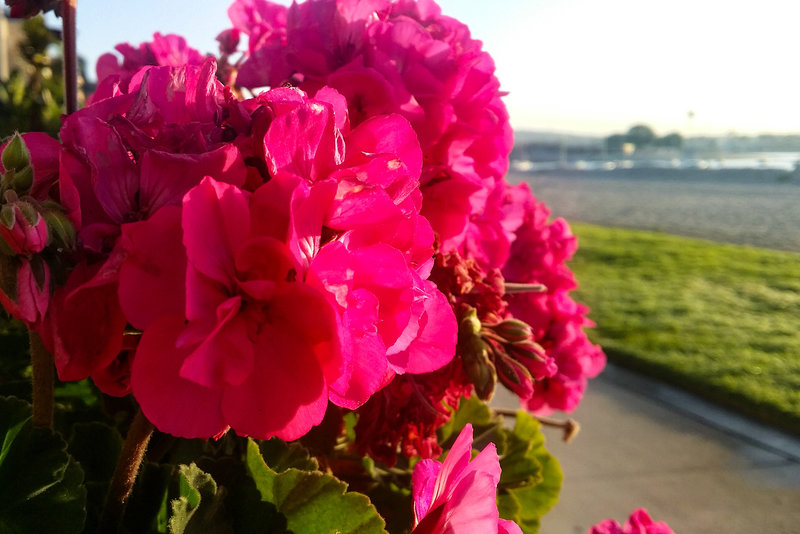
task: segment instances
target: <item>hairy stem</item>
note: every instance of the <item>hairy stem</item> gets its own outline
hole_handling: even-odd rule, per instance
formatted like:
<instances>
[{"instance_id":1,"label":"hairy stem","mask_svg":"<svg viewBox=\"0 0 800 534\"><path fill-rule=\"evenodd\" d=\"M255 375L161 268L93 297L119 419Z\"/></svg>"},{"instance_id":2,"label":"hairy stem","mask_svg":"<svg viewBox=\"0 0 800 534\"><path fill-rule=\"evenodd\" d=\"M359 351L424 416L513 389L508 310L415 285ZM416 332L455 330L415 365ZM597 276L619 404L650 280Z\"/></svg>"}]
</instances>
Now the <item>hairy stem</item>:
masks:
<instances>
[{"instance_id":1,"label":"hairy stem","mask_svg":"<svg viewBox=\"0 0 800 534\"><path fill-rule=\"evenodd\" d=\"M532 415L541 425L550 427L561 428L563 432L563 441L568 443L569 442L576 437L580 430L580 424L575 420L571 418L564 420L541 416ZM497 414L505 416L516 417L516 411L502 408L495 408L494 410Z\"/></svg>"},{"instance_id":2,"label":"hairy stem","mask_svg":"<svg viewBox=\"0 0 800 534\"><path fill-rule=\"evenodd\" d=\"M123 515L145 453L149 441L155 428L139 409L130 426L121 451L110 486L104 510L100 522L100 532L106 534L116 533Z\"/></svg>"},{"instance_id":3,"label":"hairy stem","mask_svg":"<svg viewBox=\"0 0 800 534\"><path fill-rule=\"evenodd\" d=\"M549 289L544 284L536 283L522 283L504 282L505 294L524 293L542 293L547 291Z\"/></svg>"},{"instance_id":4,"label":"hairy stem","mask_svg":"<svg viewBox=\"0 0 800 534\"><path fill-rule=\"evenodd\" d=\"M53 428L54 383L54 365L52 357L44 346L40 336L37 332L29 330L30 349L32 368L33 425L37 427Z\"/></svg>"},{"instance_id":5,"label":"hairy stem","mask_svg":"<svg viewBox=\"0 0 800 534\"><path fill-rule=\"evenodd\" d=\"M64 69L65 98L66 114L70 114L76 111L78 107L78 60L76 42L76 20L77 0L64 0L62 6L63 61Z\"/></svg>"}]
</instances>

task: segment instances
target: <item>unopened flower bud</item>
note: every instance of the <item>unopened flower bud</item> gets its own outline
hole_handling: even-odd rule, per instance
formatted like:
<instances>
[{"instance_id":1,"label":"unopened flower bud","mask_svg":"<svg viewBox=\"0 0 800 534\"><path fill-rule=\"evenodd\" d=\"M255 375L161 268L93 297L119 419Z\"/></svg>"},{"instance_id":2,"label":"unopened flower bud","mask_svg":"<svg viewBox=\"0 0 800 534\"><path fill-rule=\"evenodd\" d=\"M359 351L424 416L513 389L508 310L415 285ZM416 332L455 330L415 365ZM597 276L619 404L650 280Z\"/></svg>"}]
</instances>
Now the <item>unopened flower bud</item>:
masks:
<instances>
[{"instance_id":1,"label":"unopened flower bud","mask_svg":"<svg viewBox=\"0 0 800 534\"><path fill-rule=\"evenodd\" d=\"M476 392L481 399L489 399L493 393L497 377L496 370L489 356L489 346L480 338L481 324L474 309L470 309L464 314L459 322L457 352L461 358L464 371L475 388Z\"/></svg>"},{"instance_id":2,"label":"unopened flower bud","mask_svg":"<svg viewBox=\"0 0 800 534\"><path fill-rule=\"evenodd\" d=\"M21 170L15 171L13 170L6 174L6 180L8 186L20 194L27 194L30 190L33 184L34 175L32 166L28 166Z\"/></svg>"},{"instance_id":3,"label":"unopened flower bud","mask_svg":"<svg viewBox=\"0 0 800 534\"><path fill-rule=\"evenodd\" d=\"M488 355L488 351L485 342L478 340L476 344L472 349L461 354L464 371L473 385L477 394L480 399L485 400L490 399L493 393L497 379L497 372L495 367Z\"/></svg>"},{"instance_id":4,"label":"unopened flower bud","mask_svg":"<svg viewBox=\"0 0 800 534\"><path fill-rule=\"evenodd\" d=\"M63 249L73 248L75 244L76 234L74 227L71 221L67 218L65 214L59 210L47 210L42 214L46 222L49 233L56 248Z\"/></svg>"},{"instance_id":5,"label":"unopened flower bud","mask_svg":"<svg viewBox=\"0 0 800 534\"><path fill-rule=\"evenodd\" d=\"M512 344L507 347L509 354L519 360L524 361L534 360L537 361L543 361L547 358L545 349L541 345L531 340Z\"/></svg>"},{"instance_id":6,"label":"unopened flower bud","mask_svg":"<svg viewBox=\"0 0 800 534\"><path fill-rule=\"evenodd\" d=\"M527 341L531 339L532 335L532 331L530 326L524 322L517 319L512 318L493 325L487 326L499 336L509 342L513 343Z\"/></svg>"},{"instance_id":7,"label":"unopened flower bud","mask_svg":"<svg viewBox=\"0 0 800 534\"><path fill-rule=\"evenodd\" d=\"M15 255L31 255L42 251L47 244L48 235L46 222L33 205L24 201L18 201L12 204L4 204L0 210L0 235L5 243Z\"/></svg>"},{"instance_id":8,"label":"unopened flower bud","mask_svg":"<svg viewBox=\"0 0 800 534\"><path fill-rule=\"evenodd\" d=\"M533 378L526 367L504 353L498 353L495 362L498 377L501 382L523 400L529 399L533 394Z\"/></svg>"},{"instance_id":9,"label":"unopened flower bud","mask_svg":"<svg viewBox=\"0 0 800 534\"><path fill-rule=\"evenodd\" d=\"M9 170L20 171L27 167L30 167L30 153L22 138L19 133L15 133L11 139L6 145L0 158L7 173Z\"/></svg>"}]
</instances>

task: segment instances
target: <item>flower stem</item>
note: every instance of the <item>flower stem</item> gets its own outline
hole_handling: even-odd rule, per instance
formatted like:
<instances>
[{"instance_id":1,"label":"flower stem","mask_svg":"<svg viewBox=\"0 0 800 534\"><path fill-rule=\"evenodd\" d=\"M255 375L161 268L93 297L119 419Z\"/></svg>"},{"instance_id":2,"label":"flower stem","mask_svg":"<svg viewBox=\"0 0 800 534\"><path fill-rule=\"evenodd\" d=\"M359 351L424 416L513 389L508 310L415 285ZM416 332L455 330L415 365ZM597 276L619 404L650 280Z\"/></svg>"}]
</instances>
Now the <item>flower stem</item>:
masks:
<instances>
[{"instance_id":1,"label":"flower stem","mask_svg":"<svg viewBox=\"0 0 800 534\"><path fill-rule=\"evenodd\" d=\"M575 420L571 418L564 420L541 416L532 415L541 425L550 427L561 428L563 431L563 441L567 443L576 437L580 430L580 424ZM516 411L502 408L495 408L494 411L500 415L514 417L516 416Z\"/></svg>"},{"instance_id":2,"label":"flower stem","mask_svg":"<svg viewBox=\"0 0 800 534\"><path fill-rule=\"evenodd\" d=\"M100 522L99 532L111 534L116 533L125 510L149 441L154 430L153 426L140 409L131 423L120 454L110 486L104 510Z\"/></svg>"},{"instance_id":3,"label":"flower stem","mask_svg":"<svg viewBox=\"0 0 800 534\"><path fill-rule=\"evenodd\" d=\"M536 283L522 283L504 282L505 294L526 293L540 293L547 292L548 288L544 284Z\"/></svg>"},{"instance_id":4,"label":"flower stem","mask_svg":"<svg viewBox=\"0 0 800 534\"><path fill-rule=\"evenodd\" d=\"M66 111L68 115L76 111L78 106L78 60L76 42L76 20L77 0L64 0L62 7L63 62L64 68L65 99Z\"/></svg>"},{"instance_id":5,"label":"flower stem","mask_svg":"<svg viewBox=\"0 0 800 534\"><path fill-rule=\"evenodd\" d=\"M44 346L40 336L36 331L29 330L30 351L32 368L33 425L38 427L53 428L54 383L54 366L52 357Z\"/></svg>"}]
</instances>

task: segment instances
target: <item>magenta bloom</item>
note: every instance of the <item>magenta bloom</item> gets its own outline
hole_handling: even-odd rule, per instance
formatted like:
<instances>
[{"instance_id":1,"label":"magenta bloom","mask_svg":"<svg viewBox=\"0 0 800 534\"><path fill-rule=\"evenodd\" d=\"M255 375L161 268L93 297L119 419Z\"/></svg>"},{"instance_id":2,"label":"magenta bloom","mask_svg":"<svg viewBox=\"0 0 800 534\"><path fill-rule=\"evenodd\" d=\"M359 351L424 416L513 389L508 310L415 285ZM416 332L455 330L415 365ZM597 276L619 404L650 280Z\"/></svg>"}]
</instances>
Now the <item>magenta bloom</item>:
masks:
<instances>
[{"instance_id":1,"label":"magenta bloom","mask_svg":"<svg viewBox=\"0 0 800 534\"><path fill-rule=\"evenodd\" d=\"M162 208L181 205L184 194L210 173L218 180L242 185L246 178L246 167L237 148L224 140L223 86L216 80L214 60L209 60L199 67L151 67L137 73L124 92L102 99L66 118L60 132L63 143L60 161L59 185L62 197L67 194L80 199L72 217L78 232L78 249L73 259L78 265L71 271L65 286L57 289L42 333L46 346L53 353L60 380L79 380L100 372L114 361L122 347L122 333L128 321L119 304L118 291L119 271L127 259L118 242L125 226L152 217Z\"/></svg>"},{"instance_id":2,"label":"magenta bloom","mask_svg":"<svg viewBox=\"0 0 800 534\"><path fill-rule=\"evenodd\" d=\"M584 394L588 379L597 376L605 366L605 356L600 348L589 341L582 329L594 324L586 318L588 308L575 302L568 294L578 285L566 264L577 248L577 240L564 219L548 220L551 211L531 194L526 184L509 189L508 210L522 209L522 223L515 232L515 238L510 248L510 257L502 271L505 279L511 282L544 284L547 288L546 293L528 293L507 295L509 310L514 316L530 325L534 341L545 348L547 357L553 361L558 371L546 373L542 380L535 383L532 395L520 396L527 408L535 413L546 414L554 410L573 411ZM538 369L530 368L535 377Z\"/></svg>"},{"instance_id":3,"label":"magenta bloom","mask_svg":"<svg viewBox=\"0 0 800 534\"><path fill-rule=\"evenodd\" d=\"M622 528L616 520L607 519L589 529L588 534L674 534L673 530L664 522L654 522L649 516L648 512L644 509L636 509L630 516Z\"/></svg>"},{"instance_id":4,"label":"magenta bloom","mask_svg":"<svg viewBox=\"0 0 800 534\"><path fill-rule=\"evenodd\" d=\"M188 45L185 39L181 36L173 34L162 35L156 31L151 42L140 43L137 48L127 43L118 44L115 48L122 56L121 63L113 53L105 53L97 60L96 71L98 83L104 85L115 83L125 88L136 73L143 67L150 66L184 67L188 65L197 66L201 65L206 58L203 54Z\"/></svg>"},{"instance_id":5,"label":"magenta bloom","mask_svg":"<svg viewBox=\"0 0 800 534\"><path fill-rule=\"evenodd\" d=\"M246 87L279 86L289 81L314 96L322 87L332 87L345 96L350 120L353 127L380 114L399 113L411 123L420 142L425 161L420 180L424 199L422 211L439 237L443 252L460 249L469 235L479 231L470 224L472 217L485 217L487 200L507 169L512 135L491 57L481 49L481 42L471 38L467 26L443 15L435 2L391 2L387 0L311 0L286 7L262 0L237 0L228 11L236 31L249 35L249 47L238 73L237 84ZM506 232L483 233L481 238L473 238L471 248L486 246L492 250L477 253L490 259L493 267L499 267L507 256L510 235ZM488 224L496 227L508 221L493 220ZM493 219L504 214L489 210Z\"/></svg>"},{"instance_id":6,"label":"magenta bloom","mask_svg":"<svg viewBox=\"0 0 800 534\"><path fill-rule=\"evenodd\" d=\"M275 435L286 440L295 440L321 421L328 403L327 384L337 377L341 368L335 314L323 293L305 284L298 274L292 253L271 225L262 224L253 210L259 199L233 186L207 178L185 196L181 213L175 208L160 211L157 216L130 229L128 236L134 253L162 232L182 238L182 242L172 243L172 250L185 249L185 289L178 283L169 288L151 283L153 279L174 274L176 261L166 249L166 258L153 257L154 264L167 266L159 272L137 267L123 272L122 288L137 288L146 294L132 303L123 301L144 331L132 368L132 389L146 416L161 430L182 437L210 437L232 427L240 434L266 439ZM148 301L185 302L185 313L167 314L179 307L166 305L154 310L145 308Z\"/></svg>"},{"instance_id":7,"label":"magenta bloom","mask_svg":"<svg viewBox=\"0 0 800 534\"><path fill-rule=\"evenodd\" d=\"M491 443L470 461L473 433L471 424L467 424L459 435L443 463L433 460L422 460L415 465L412 481L412 494L414 502L414 523L413 534L506 533L521 533L521 529L512 521L499 519L496 501L496 490L501 471L495 445Z\"/></svg>"}]
</instances>

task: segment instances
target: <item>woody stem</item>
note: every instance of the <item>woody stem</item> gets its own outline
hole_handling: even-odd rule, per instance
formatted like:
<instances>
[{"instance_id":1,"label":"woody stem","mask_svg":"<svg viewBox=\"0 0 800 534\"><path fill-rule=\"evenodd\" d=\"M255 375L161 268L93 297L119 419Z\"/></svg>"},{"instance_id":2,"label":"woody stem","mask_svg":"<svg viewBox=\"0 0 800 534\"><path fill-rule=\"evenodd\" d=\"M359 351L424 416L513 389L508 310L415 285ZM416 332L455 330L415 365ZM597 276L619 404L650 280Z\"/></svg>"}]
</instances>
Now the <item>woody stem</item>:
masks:
<instances>
[{"instance_id":1,"label":"woody stem","mask_svg":"<svg viewBox=\"0 0 800 534\"><path fill-rule=\"evenodd\" d=\"M62 6L62 23L63 57L66 114L70 114L76 111L78 107L78 61L76 41L76 20L77 0L64 0Z\"/></svg>"}]
</instances>

